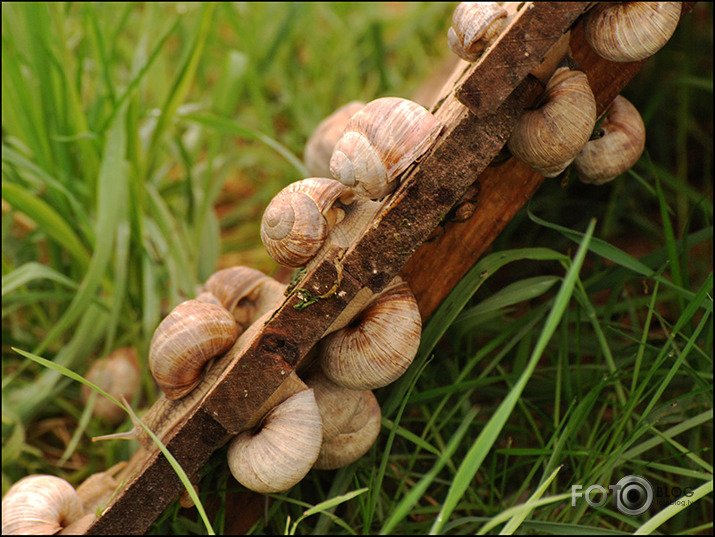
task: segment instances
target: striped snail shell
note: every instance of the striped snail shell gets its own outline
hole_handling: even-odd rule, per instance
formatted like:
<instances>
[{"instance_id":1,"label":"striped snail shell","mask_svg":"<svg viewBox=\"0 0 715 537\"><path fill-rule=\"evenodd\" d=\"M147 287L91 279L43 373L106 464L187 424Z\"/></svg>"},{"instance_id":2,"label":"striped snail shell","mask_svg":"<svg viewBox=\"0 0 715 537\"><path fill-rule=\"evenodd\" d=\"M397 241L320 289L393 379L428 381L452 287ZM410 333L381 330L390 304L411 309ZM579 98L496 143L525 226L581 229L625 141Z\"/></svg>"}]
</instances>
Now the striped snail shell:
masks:
<instances>
[{"instance_id":1,"label":"striped snail shell","mask_svg":"<svg viewBox=\"0 0 715 537\"><path fill-rule=\"evenodd\" d=\"M673 34L679 22L681 11L681 2L602 2L586 14L583 25L586 41L599 56L614 62L631 62L645 59L653 55L664 46Z\"/></svg>"},{"instance_id":2,"label":"striped snail shell","mask_svg":"<svg viewBox=\"0 0 715 537\"><path fill-rule=\"evenodd\" d=\"M585 145L592 134L596 119L596 103L585 73L564 66L556 70L546 86L538 107L531 110L525 110L520 116L507 144L510 151L518 160L546 177L556 177L569 165Z\"/></svg>"},{"instance_id":3,"label":"striped snail shell","mask_svg":"<svg viewBox=\"0 0 715 537\"><path fill-rule=\"evenodd\" d=\"M401 376L413 361L419 347L421 332L421 318L415 297L405 282L398 279L373 298L353 320L345 327L328 335L319 342L317 353L323 370L328 378L341 386L355 390L370 390L386 386Z\"/></svg>"},{"instance_id":4,"label":"striped snail shell","mask_svg":"<svg viewBox=\"0 0 715 537\"><path fill-rule=\"evenodd\" d=\"M237 481L253 491L263 493L272 493L285 491L300 481L310 470L318 457L322 441L322 426L320 414L312 389L306 389L295 394L285 400L268 413L257 431L246 431L239 434L231 441L227 455L230 469Z\"/></svg>"},{"instance_id":5,"label":"striped snail shell","mask_svg":"<svg viewBox=\"0 0 715 537\"><path fill-rule=\"evenodd\" d=\"M2 501L2 535L52 535L81 519L83 515L82 503L79 496L70 483L59 477L48 475L32 475L23 478L15 483L8 491Z\"/></svg>"},{"instance_id":6,"label":"striped snail shell","mask_svg":"<svg viewBox=\"0 0 715 537\"><path fill-rule=\"evenodd\" d=\"M224 307L192 299L179 304L158 326L151 341L149 363L152 374L168 399L175 400L187 395L201 380L204 367L211 359L225 353L235 342L239 334L239 329L233 317Z\"/></svg>"},{"instance_id":7,"label":"striped snail shell","mask_svg":"<svg viewBox=\"0 0 715 537\"><path fill-rule=\"evenodd\" d=\"M608 112L608 116L600 126L601 136L588 142L574 161L574 167L582 182L597 185L602 185L614 179L632 167L638 160L643 152L645 145L646 129L638 110L626 99L619 95L614 100Z\"/></svg>"},{"instance_id":8,"label":"striped snail shell","mask_svg":"<svg viewBox=\"0 0 715 537\"><path fill-rule=\"evenodd\" d=\"M351 203L354 196L348 188L333 180L325 178L308 178L290 184L278 193L271 201L263 215L260 232L262 241L268 254L279 264L290 267L299 267L305 265L321 248L327 237L329 230L345 216L341 205Z\"/></svg>"},{"instance_id":9,"label":"striped snail shell","mask_svg":"<svg viewBox=\"0 0 715 537\"><path fill-rule=\"evenodd\" d=\"M414 102L401 98L387 97L372 101L351 117L342 136L335 146L330 163L331 173L337 180L353 189L357 194L370 199L379 199L393 191L399 185L399 177L411 164L419 159L431 146L441 131L441 123L428 110Z\"/></svg>"},{"instance_id":10,"label":"striped snail shell","mask_svg":"<svg viewBox=\"0 0 715 537\"><path fill-rule=\"evenodd\" d=\"M451 27L448 32L448 47L461 58L470 62L474 62L478 60L484 50L496 39L503 29L506 22L507 12L497 2L463 2L458 5L453 14Z\"/></svg>"}]
</instances>

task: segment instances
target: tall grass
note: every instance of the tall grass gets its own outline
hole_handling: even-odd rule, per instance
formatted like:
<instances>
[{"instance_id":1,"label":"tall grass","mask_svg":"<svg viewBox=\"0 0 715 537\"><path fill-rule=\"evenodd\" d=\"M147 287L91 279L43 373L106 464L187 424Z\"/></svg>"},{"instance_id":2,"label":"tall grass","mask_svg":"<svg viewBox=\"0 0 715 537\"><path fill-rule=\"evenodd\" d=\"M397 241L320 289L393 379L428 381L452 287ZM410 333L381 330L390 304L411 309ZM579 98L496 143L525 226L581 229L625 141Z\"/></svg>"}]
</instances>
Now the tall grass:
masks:
<instances>
[{"instance_id":1,"label":"tall grass","mask_svg":"<svg viewBox=\"0 0 715 537\"><path fill-rule=\"evenodd\" d=\"M263 517L235 516L244 497L228 473L222 451L206 466L199 490L217 534L245 525L254 533L427 533L625 531L712 532L712 9L698 4L666 47L650 60L624 93L642 112L648 131L647 152L632 171L605 187L546 182L424 328L421 350L408 375L376 393L383 409L383 429L376 446L357 463L336 472L314 472L287 493L273 496ZM219 267L244 263L269 273L276 268L259 245L258 222L263 208L281 187L306 175L300 158L305 140L319 120L348 100L413 94L447 56L445 37L453 4L223 4L5 3L2 8L3 218L3 491L26 473L54 473L75 483L128 457L134 447L125 443L90 444L88 437L114 431L83 408L78 384L22 358L11 346L40 355L83 375L91 361L122 345L134 345L144 357L157 322ZM663 493L645 514L626 517L611 500L595 509L581 500L571 505L571 486L611 485L630 473L644 476ZM195 515L175 505L153 527L155 533L205 532ZM148 409L157 394L145 366L142 391L131 404ZM694 491L689 504L662 509L677 497L674 487Z\"/></svg>"}]
</instances>

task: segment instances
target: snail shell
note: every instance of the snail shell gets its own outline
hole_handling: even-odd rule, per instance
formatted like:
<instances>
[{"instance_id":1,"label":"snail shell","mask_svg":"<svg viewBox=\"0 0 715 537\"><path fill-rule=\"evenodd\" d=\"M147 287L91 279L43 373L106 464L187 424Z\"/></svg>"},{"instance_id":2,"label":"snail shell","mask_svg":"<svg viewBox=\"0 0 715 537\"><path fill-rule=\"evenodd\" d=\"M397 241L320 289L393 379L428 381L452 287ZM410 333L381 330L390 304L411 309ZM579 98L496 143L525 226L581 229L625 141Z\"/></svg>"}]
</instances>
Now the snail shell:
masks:
<instances>
[{"instance_id":1,"label":"snail shell","mask_svg":"<svg viewBox=\"0 0 715 537\"><path fill-rule=\"evenodd\" d=\"M473 62L477 61L487 47L496 39L503 29L506 23L507 12L497 2L463 2L458 5L453 14L451 27L448 32L448 46L453 52L466 61Z\"/></svg>"},{"instance_id":2,"label":"snail shell","mask_svg":"<svg viewBox=\"0 0 715 537\"><path fill-rule=\"evenodd\" d=\"M240 333L235 320L225 308L196 300L188 300L178 305L160 324L153 336L150 347L149 364L152 374L167 398L173 400L181 398L192 390L200 382L203 368L210 359L223 354L233 345Z\"/></svg>"},{"instance_id":3,"label":"snail shell","mask_svg":"<svg viewBox=\"0 0 715 537\"><path fill-rule=\"evenodd\" d=\"M322 369L330 380L342 386L355 390L370 390L386 386L401 376L407 369L416 355L419 346L421 333L421 318L415 298L408 285L400 280L390 285L382 292L371 299L362 311L345 327L323 338L319 343L317 351Z\"/></svg>"},{"instance_id":4,"label":"snail shell","mask_svg":"<svg viewBox=\"0 0 715 537\"><path fill-rule=\"evenodd\" d=\"M308 140L305 147L303 159L310 174L316 177L330 177L330 172L329 162L335 145L341 136L350 118L365 106L365 102L353 101L342 106L318 124Z\"/></svg>"},{"instance_id":5,"label":"snail shell","mask_svg":"<svg viewBox=\"0 0 715 537\"><path fill-rule=\"evenodd\" d=\"M235 266L215 272L205 283L204 289L217 299L218 303L232 314L242 331L247 329L256 319L268 311L273 310L282 301L284 292L287 286L279 282L257 270L243 266Z\"/></svg>"},{"instance_id":6,"label":"snail shell","mask_svg":"<svg viewBox=\"0 0 715 537\"><path fill-rule=\"evenodd\" d=\"M279 192L271 201L263 215L260 232L262 241L269 255L279 264L290 267L299 267L305 265L320 249L327 237L329 230L345 216L340 204L352 203L353 194L343 185L333 180L325 178L309 178L292 183Z\"/></svg>"},{"instance_id":7,"label":"snail shell","mask_svg":"<svg viewBox=\"0 0 715 537\"><path fill-rule=\"evenodd\" d=\"M673 34L679 22L681 11L681 2L602 2L586 14L583 27L586 40L598 55L608 60L616 62L631 62L645 59L653 55L664 46Z\"/></svg>"},{"instance_id":8,"label":"snail shell","mask_svg":"<svg viewBox=\"0 0 715 537\"><path fill-rule=\"evenodd\" d=\"M300 481L309 471L318 457L322 441L322 425L319 411L312 388L293 395L277 406L267 415L258 431L247 431L239 434L231 441L228 453L229 467L236 480L253 491L261 493L273 493L287 490Z\"/></svg>"},{"instance_id":9,"label":"snail shell","mask_svg":"<svg viewBox=\"0 0 715 537\"><path fill-rule=\"evenodd\" d=\"M24 478L15 483L8 491L2 501L2 535L52 535L82 518L83 514L82 504L78 495L70 483L59 477L48 475L32 475Z\"/></svg>"},{"instance_id":10,"label":"snail shell","mask_svg":"<svg viewBox=\"0 0 715 537\"><path fill-rule=\"evenodd\" d=\"M596 119L596 104L585 73L562 67L557 70L548 82L538 108L524 111L519 118L508 142L508 148L517 159L545 177L554 177L560 174L573 160L585 145L592 134Z\"/></svg>"},{"instance_id":11,"label":"snail shell","mask_svg":"<svg viewBox=\"0 0 715 537\"><path fill-rule=\"evenodd\" d=\"M361 110L351 117L342 136L335 146L330 162L331 173L337 180L353 189L357 194L372 199L379 199L393 191L399 183L399 177L411 164L419 159L431 146L439 134L441 127L439 120L423 107L409 100L392 97L387 97L372 101Z\"/></svg>"},{"instance_id":12,"label":"snail shell","mask_svg":"<svg viewBox=\"0 0 715 537\"><path fill-rule=\"evenodd\" d=\"M381 413L379 405L371 390L351 390L340 386L329 380L320 369L316 368L305 383L314 390L317 404L321 414L323 429L323 442L319 456L314 466L315 469L330 470L345 466L357 460L365 454L375 442L381 428Z\"/></svg>"},{"instance_id":13,"label":"snail shell","mask_svg":"<svg viewBox=\"0 0 715 537\"><path fill-rule=\"evenodd\" d=\"M619 95L615 98L605 121L600 125L603 135L599 138L589 141L573 162L581 182L601 185L614 179L632 167L639 159L645 147L646 128L638 111L627 99Z\"/></svg>"},{"instance_id":14,"label":"snail shell","mask_svg":"<svg viewBox=\"0 0 715 537\"><path fill-rule=\"evenodd\" d=\"M107 356L95 361L86 374L87 379L118 399L121 394L128 400L132 399L139 388L140 376L138 358L135 349L131 347L122 347L114 351ZM114 425L120 423L126 416L124 410L106 398L101 397L96 400L92 415L103 417ZM82 385L82 397L86 404L92 391L88 386Z\"/></svg>"}]
</instances>

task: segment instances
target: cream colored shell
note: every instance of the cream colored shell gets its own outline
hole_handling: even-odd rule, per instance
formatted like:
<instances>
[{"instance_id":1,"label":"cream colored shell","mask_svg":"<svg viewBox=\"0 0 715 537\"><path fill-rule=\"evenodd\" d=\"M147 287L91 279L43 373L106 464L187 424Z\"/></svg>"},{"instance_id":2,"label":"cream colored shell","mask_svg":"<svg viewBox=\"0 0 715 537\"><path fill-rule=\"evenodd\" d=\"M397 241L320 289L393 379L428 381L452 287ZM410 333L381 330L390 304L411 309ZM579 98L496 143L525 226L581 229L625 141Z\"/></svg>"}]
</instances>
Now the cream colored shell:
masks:
<instances>
[{"instance_id":1,"label":"cream colored shell","mask_svg":"<svg viewBox=\"0 0 715 537\"><path fill-rule=\"evenodd\" d=\"M557 70L548 82L539 105L536 109L524 111L518 120L508 142L508 148L517 159L545 177L554 177L560 174L573 160L590 138L596 121L596 104L585 73L562 67Z\"/></svg>"},{"instance_id":2,"label":"cream colored shell","mask_svg":"<svg viewBox=\"0 0 715 537\"><path fill-rule=\"evenodd\" d=\"M596 53L608 60L616 62L631 62L645 59L653 55L664 46L673 34L679 22L681 11L681 2L602 2L586 14L583 25L586 40Z\"/></svg>"},{"instance_id":3,"label":"cream colored shell","mask_svg":"<svg viewBox=\"0 0 715 537\"><path fill-rule=\"evenodd\" d=\"M94 362L86 374L86 379L90 381L118 399L122 395L128 400L132 399L138 390L140 383L139 365L136 350L131 347L122 347L114 351L107 356L99 359ZM113 424L117 424L125 419L126 415L124 410L111 401L101 396L97 396L92 414L101 417ZM88 386L82 385L82 398L86 404L92 392Z\"/></svg>"},{"instance_id":4,"label":"cream colored shell","mask_svg":"<svg viewBox=\"0 0 715 537\"><path fill-rule=\"evenodd\" d=\"M219 303L232 314L242 331L247 329L256 319L268 311L275 309L282 299L286 286L257 270L243 266L235 266L215 272L205 283L204 289L216 297Z\"/></svg>"},{"instance_id":5,"label":"cream colored shell","mask_svg":"<svg viewBox=\"0 0 715 537\"><path fill-rule=\"evenodd\" d=\"M354 195L345 186L333 180L325 178L308 178L293 183L281 190L272 200L264 212L260 229L261 239L268 254L279 264L290 267L299 267L305 265L320 249L327 237L329 230L345 216L340 204L352 203Z\"/></svg>"},{"instance_id":6,"label":"cream colored shell","mask_svg":"<svg viewBox=\"0 0 715 537\"><path fill-rule=\"evenodd\" d=\"M305 382L314 390L317 404L321 414L323 429L323 442L319 456L314 466L317 469L330 470L342 467L356 461L366 453L374 443L379 433L381 425L381 413L379 405L373 393L369 390L351 390L338 385L328 379L318 367Z\"/></svg>"},{"instance_id":7,"label":"cream colored shell","mask_svg":"<svg viewBox=\"0 0 715 537\"><path fill-rule=\"evenodd\" d=\"M257 432L247 431L239 434L231 441L228 453L229 468L237 481L251 490L261 493L272 493L286 491L300 481L309 471L318 457L322 441L322 424L318 407L315 400L313 389L300 392L288 398L268 414Z\"/></svg>"},{"instance_id":8,"label":"cream colored shell","mask_svg":"<svg viewBox=\"0 0 715 537\"><path fill-rule=\"evenodd\" d=\"M453 14L451 27L448 32L448 47L461 58L470 62L476 62L484 51L499 35L505 26L507 13L497 2L463 2L458 5Z\"/></svg>"},{"instance_id":9,"label":"cream colored shell","mask_svg":"<svg viewBox=\"0 0 715 537\"><path fill-rule=\"evenodd\" d=\"M432 145L441 131L441 123L428 110L414 102L402 98L386 97L372 101L351 117L342 136L335 146L330 162L331 173L337 180L353 189L357 194L374 200L381 198L393 191L399 183L399 177L409 166L420 158Z\"/></svg>"},{"instance_id":10,"label":"cream colored shell","mask_svg":"<svg viewBox=\"0 0 715 537\"><path fill-rule=\"evenodd\" d=\"M160 324L153 336L150 347L149 364L152 374L168 399L176 400L190 392L201 380L203 370L208 361L225 353L235 342L239 334L239 330L235 320L225 308L196 300L188 300L178 305Z\"/></svg>"},{"instance_id":11,"label":"cream colored shell","mask_svg":"<svg viewBox=\"0 0 715 537\"><path fill-rule=\"evenodd\" d=\"M2 535L53 535L83 517L82 502L73 487L65 480L55 476L45 475L32 475L24 478L15 483L8 491L2 501Z\"/></svg>"},{"instance_id":12,"label":"cream colored shell","mask_svg":"<svg viewBox=\"0 0 715 537\"><path fill-rule=\"evenodd\" d=\"M348 326L329 335L321 340L317 350L321 366L327 377L339 385L356 390L370 390L386 386L401 376L408 368L415 356L419 346L421 333L421 320L419 310L414 296L406 283L399 281L391 285L373 298Z\"/></svg>"},{"instance_id":13,"label":"cream colored shell","mask_svg":"<svg viewBox=\"0 0 715 537\"><path fill-rule=\"evenodd\" d=\"M351 101L338 109L319 123L306 143L303 159L310 175L317 177L330 177L330 159L335 145L341 136L350 118L365 106L365 103L358 101Z\"/></svg>"},{"instance_id":14,"label":"cream colored shell","mask_svg":"<svg viewBox=\"0 0 715 537\"><path fill-rule=\"evenodd\" d=\"M627 99L619 95L614 100L605 121L599 126L603 136L588 142L574 161L574 167L582 182L597 185L601 185L614 179L632 167L639 159L645 147L646 128L638 111Z\"/></svg>"}]
</instances>

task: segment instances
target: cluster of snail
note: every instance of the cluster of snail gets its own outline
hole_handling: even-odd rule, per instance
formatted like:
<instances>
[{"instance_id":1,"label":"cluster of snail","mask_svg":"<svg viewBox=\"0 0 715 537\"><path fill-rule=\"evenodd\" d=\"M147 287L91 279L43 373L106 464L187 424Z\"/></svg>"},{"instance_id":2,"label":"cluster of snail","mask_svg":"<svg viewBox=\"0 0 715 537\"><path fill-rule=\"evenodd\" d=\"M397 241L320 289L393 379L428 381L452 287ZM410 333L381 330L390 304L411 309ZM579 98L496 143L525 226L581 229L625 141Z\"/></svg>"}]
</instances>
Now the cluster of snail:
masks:
<instances>
[{"instance_id":1,"label":"cluster of snail","mask_svg":"<svg viewBox=\"0 0 715 537\"><path fill-rule=\"evenodd\" d=\"M638 161L645 147L645 128L642 118L633 105L622 96L617 96L597 129L596 106L586 75L572 66L566 57L565 65L558 68L547 82L545 90L536 108L523 112L506 146L515 158L546 177L557 177L572 163L581 182L601 185L614 179L629 169ZM588 44L600 56L613 62L632 62L646 59L662 48L672 35L680 19L681 2L602 2L586 13L583 20L584 35ZM463 2L454 11L448 41L450 49L461 58L470 62L478 61L484 51L496 41L507 24L509 12L496 2Z\"/></svg>"},{"instance_id":2,"label":"cluster of snail","mask_svg":"<svg viewBox=\"0 0 715 537\"><path fill-rule=\"evenodd\" d=\"M385 289L368 300L353 318L324 336L315 348L316 361L301 379L294 371L290 379L294 392L267 411L256 428L234 436L228 449L229 467L238 481L250 489L264 493L285 491L301 480L311 468L334 469L352 463L367 452L379 434L382 413L372 391L394 381L407 370L418 349L422 322L415 299L406 283L397 278ZM261 238L271 258L286 267L309 267L330 240L345 248L353 234L343 231L356 213L374 211L380 201L396 189L404 172L432 146L442 130L442 123L424 107L405 99L389 97L366 103L351 102L323 121L308 141L304 158L311 177L291 184L278 193L266 208L261 224ZM596 104L585 74L566 63L551 74L537 108L523 112L506 145L513 156L542 175L555 178L572 163L582 181L595 184L607 183L635 164L644 149L645 128L638 112L624 97L616 96L595 137ZM151 342L149 365L153 376L169 401L187 398L220 357L234 346L248 343L284 299L287 286L255 270L242 266L220 271L209 278L198 297L178 305L159 325ZM15 483L3 499L3 534L80 532L90 524L98 507L107 501L117 484L114 469L91 477L75 491L68 482L54 476L29 476ZM583 17L586 41L601 57L618 62L643 60L660 49L671 36L680 19L680 2L632 2L598 4ZM508 25L508 12L496 2L464 3L456 8L448 35L448 46L463 59L475 63ZM130 400L138 380L137 360L133 350L124 349L98 362L87 377L100 385L121 378L131 386L111 389ZM98 398L94 412L115 424L124 416ZM133 433L145 447L153 447L137 427Z\"/></svg>"}]
</instances>

